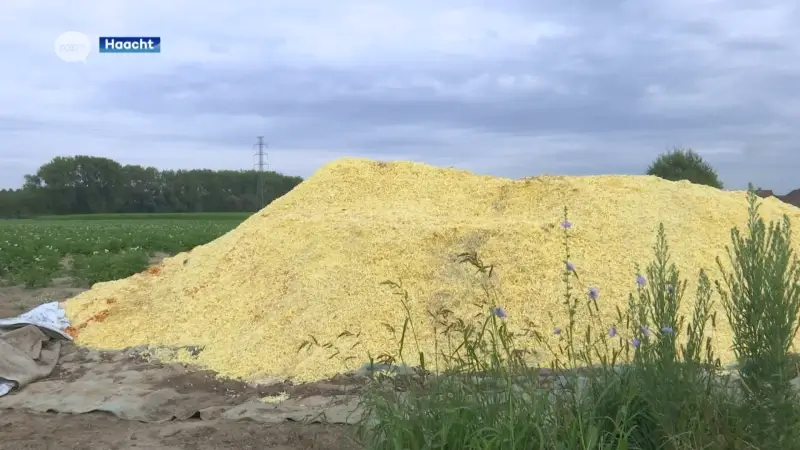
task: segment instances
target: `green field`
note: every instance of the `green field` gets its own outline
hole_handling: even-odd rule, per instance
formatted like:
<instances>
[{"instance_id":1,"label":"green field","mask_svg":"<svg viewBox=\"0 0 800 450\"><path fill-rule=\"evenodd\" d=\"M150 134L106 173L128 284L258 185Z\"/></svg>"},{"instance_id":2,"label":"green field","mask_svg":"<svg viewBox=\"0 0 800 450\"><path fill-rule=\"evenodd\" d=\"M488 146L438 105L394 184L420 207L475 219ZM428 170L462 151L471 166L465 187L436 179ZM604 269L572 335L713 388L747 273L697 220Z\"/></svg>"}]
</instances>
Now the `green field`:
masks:
<instances>
[{"instance_id":1,"label":"green field","mask_svg":"<svg viewBox=\"0 0 800 450\"><path fill-rule=\"evenodd\" d=\"M137 213L124 214L116 213L110 213L79 215L40 216L30 219L37 221L70 221L123 220L127 221L132 220L181 220L196 221L201 220L224 221L243 221L254 213L248 212L218 213L210 212L212 213L167 213L159 214Z\"/></svg>"},{"instance_id":2,"label":"green field","mask_svg":"<svg viewBox=\"0 0 800 450\"><path fill-rule=\"evenodd\" d=\"M53 279L69 277L75 285L86 286L99 282L127 277L146 268L152 256L158 254L173 254L188 250L211 241L239 225L249 214L201 213L197 214L104 214L100 215L43 217L27 220L0 220L0 280L5 284L23 284L29 287L47 286Z\"/></svg>"}]
</instances>

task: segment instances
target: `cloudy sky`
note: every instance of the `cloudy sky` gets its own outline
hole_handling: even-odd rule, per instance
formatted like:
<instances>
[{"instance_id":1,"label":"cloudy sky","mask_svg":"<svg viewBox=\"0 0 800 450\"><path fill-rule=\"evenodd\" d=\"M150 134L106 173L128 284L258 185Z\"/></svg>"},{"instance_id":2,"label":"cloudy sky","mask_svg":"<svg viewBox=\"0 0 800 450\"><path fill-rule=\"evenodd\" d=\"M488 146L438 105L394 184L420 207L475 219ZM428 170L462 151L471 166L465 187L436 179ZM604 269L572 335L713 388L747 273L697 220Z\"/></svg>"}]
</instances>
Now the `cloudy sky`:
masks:
<instances>
[{"instance_id":1,"label":"cloudy sky","mask_svg":"<svg viewBox=\"0 0 800 450\"><path fill-rule=\"evenodd\" d=\"M90 1L4 0L0 5L0 53L6 60L0 75L0 187L19 187L25 174L57 155L85 154L109 157L120 162L168 168L253 168L255 136L266 135L271 169L307 177L326 162L344 156L412 160L511 177L557 174L641 173L657 154L675 146L692 147L716 167L727 187L742 188L750 181L782 193L800 186L800 25L800 4L790 0L435 0L323 0L204 2L181 0ZM97 54L97 36L161 36L162 54ZM54 40L66 30L87 33L96 47L85 64L64 62L55 55Z\"/></svg>"}]
</instances>

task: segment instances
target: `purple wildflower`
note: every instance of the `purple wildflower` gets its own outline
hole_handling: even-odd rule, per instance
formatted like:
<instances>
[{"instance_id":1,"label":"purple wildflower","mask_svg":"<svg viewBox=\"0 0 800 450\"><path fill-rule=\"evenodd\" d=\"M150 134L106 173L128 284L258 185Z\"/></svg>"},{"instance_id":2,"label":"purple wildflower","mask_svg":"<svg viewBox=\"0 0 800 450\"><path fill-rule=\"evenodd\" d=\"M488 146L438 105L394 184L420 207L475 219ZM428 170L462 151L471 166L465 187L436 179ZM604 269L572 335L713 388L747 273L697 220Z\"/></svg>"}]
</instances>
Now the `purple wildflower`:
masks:
<instances>
[{"instance_id":1,"label":"purple wildflower","mask_svg":"<svg viewBox=\"0 0 800 450\"><path fill-rule=\"evenodd\" d=\"M566 229L567 229L571 228L572 224L570 221L566 220L564 220L561 224L562 227Z\"/></svg>"},{"instance_id":2,"label":"purple wildflower","mask_svg":"<svg viewBox=\"0 0 800 450\"><path fill-rule=\"evenodd\" d=\"M571 263L567 261L565 262L566 270L570 272L575 272L575 266Z\"/></svg>"},{"instance_id":3,"label":"purple wildflower","mask_svg":"<svg viewBox=\"0 0 800 450\"><path fill-rule=\"evenodd\" d=\"M492 308L492 314L497 317L501 319L503 319L507 318L507 314L503 308L501 307L496 307Z\"/></svg>"},{"instance_id":4,"label":"purple wildflower","mask_svg":"<svg viewBox=\"0 0 800 450\"><path fill-rule=\"evenodd\" d=\"M561 328L557 327L556 327L553 332L554 335L560 335L561 331L562 331Z\"/></svg>"},{"instance_id":5,"label":"purple wildflower","mask_svg":"<svg viewBox=\"0 0 800 450\"><path fill-rule=\"evenodd\" d=\"M647 337L650 335L650 331L649 327L645 326L640 328L644 336Z\"/></svg>"},{"instance_id":6,"label":"purple wildflower","mask_svg":"<svg viewBox=\"0 0 800 450\"><path fill-rule=\"evenodd\" d=\"M588 290L588 295L590 300L594 301L598 298L599 292L599 290L595 287L590 287Z\"/></svg>"},{"instance_id":7,"label":"purple wildflower","mask_svg":"<svg viewBox=\"0 0 800 450\"><path fill-rule=\"evenodd\" d=\"M609 331L609 336L613 338L614 337L617 335L617 331L615 327L611 327Z\"/></svg>"},{"instance_id":8,"label":"purple wildflower","mask_svg":"<svg viewBox=\"0 0 800 450\"><path fill-rule=\"evenodd\" d=\"M633 338L632 340L632 344L634 348L639 348L641 344L640 340L636 338Z\"/></svg>"},{"instance_id":9,"label":"purple wildflower","mask_svg":"<svg viewBox=\"0 0 800 450\"><path fill-rule=\"evenodd\" d=\"M636 279L636 281L639 286L643 286L646 284L646 280L641 274L637 274Z\"/></svg>"},{"instance_id":10,"label":"purple wildflower","mask_svg":"<svg viewBox=\"0 0 800 450\"><path fill-rule=\"evenodd\" d=\"M662 327L661 329L662 333L670 334L674 333L674 329L671 327Z\"/></svg>"}]
</instances>

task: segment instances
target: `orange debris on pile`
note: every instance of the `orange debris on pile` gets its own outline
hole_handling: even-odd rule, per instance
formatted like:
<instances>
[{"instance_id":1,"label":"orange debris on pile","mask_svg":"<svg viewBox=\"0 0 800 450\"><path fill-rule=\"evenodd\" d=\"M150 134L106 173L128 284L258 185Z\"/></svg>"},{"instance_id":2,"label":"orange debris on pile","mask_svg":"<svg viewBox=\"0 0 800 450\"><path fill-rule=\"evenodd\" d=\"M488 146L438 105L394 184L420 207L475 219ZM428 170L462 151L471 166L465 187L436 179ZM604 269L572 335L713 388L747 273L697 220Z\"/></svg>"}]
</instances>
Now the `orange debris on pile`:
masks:
<instances>
[{"instance_id":1,"label":"orange debris on pile","mask_svg":"<svg viewBox=\"0 0 800 450\"><path fill-rule=\"evenodd\" d=\"M397 343L382 324L401 329L405 313L396 296L380 282L399 279L408 291L410 308L421 348L432 361L435 335L427 311L445 307L467 319L476 313L473 303L483 298L472 268L456 262L455 254L476 250L484 262L495 266L494 274L512 330L528 318L546 327L564 326L566 316L561 279L564 258L560 225L564 206L570 207L571 260L585 285L599 288L598 302L604 323L613 323L616 305L625 308L629 292L635 289L634 264L646 265L652 258L652 247L659 222L664 222L674 261L690 281L682 312L690 318L697 271L704 267L717 278L715 257L722 256L733 226L746 227L746 195L683 182L671 182L648 176L546 176L517 181L409 162L381 163L354 158L333 162L227 234L186 254L163 260L156 277L143 274L97 285L63 304L72 323L84 324L111 299L116 299L113 313L80 329L76 342L109 350L141 345L203 348L193 362L229 376L251 378L274 376L306 381L322 379L346 370L343 359L353 356L357 367L371 355L397 351ZM296 351L303 340L313 336L321 343L333 341L344 331L359 332L361 345L353 347L354 337L339 346L340 355L331 359L331 350ZM800 210L773 199L762 200L761 214L770 221L787 214L800 225ZM725 320L718 320L713 338L723 362L731 361L730 330ZM415 364L416 347L406 350L407 363ZM589 319L582 309L577 323L582 330ZM719 318L725 317L717 300Z\"/></svg>"},{"instance_id":2,"label":"orange debris on pile","mask_svg":"<svg viewBox=\"0 0 800 450\"><path fill-rule=\"evenodd\" d=\"M77 338L79 332L85 328L92 323L99 323L105 321L108 317L110 313L108 309L102 309L91 316L83 322L76 326L68 326L65 331L74 339ZM116 301L113 299L107 299L105 304L110 304Z\"/></svg>"}]
</instances>

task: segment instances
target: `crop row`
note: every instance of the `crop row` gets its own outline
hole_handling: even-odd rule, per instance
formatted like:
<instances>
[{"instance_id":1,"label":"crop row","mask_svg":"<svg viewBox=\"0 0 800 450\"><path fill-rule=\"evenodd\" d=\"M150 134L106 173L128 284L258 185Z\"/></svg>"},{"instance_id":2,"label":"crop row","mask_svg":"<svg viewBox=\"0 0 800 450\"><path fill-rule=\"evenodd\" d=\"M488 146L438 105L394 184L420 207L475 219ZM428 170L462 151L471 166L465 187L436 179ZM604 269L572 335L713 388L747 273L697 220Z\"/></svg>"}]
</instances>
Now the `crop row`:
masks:
<instances>
[{"instance_id":1,"label":"crop row","mask_svg":"<svg viewBox=\"0 0 800 450\"><path fill-rule=\"evenodd\" d=\"M24 284L31 287L48 285L54 278L69 278L76 285L90 285L94 283L127 277L144 269L154 254L174 254L210 242L238 225L238 220L155 220L92 220L82 221L76 220L0 221L0 280L8 284Z\"/></svg>"}]
</instances>

